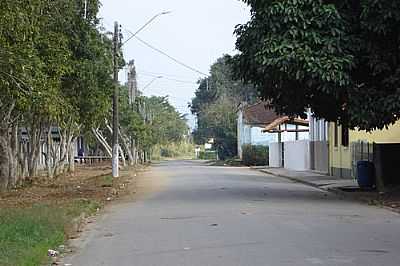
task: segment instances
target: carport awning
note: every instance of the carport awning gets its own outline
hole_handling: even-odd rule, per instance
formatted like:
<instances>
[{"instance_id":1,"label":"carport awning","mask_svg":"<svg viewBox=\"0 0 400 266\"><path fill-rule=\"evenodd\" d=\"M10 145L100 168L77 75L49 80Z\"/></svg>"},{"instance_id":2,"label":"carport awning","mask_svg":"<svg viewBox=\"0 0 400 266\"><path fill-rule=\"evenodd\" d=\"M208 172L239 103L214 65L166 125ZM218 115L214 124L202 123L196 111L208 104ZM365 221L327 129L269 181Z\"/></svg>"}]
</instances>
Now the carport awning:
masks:
<instances>
[{"instance_id":1,"label":"carport awning","mask_svg":"<svg viewBox=\"0 0 400 266\"><path fill-rule=\"evenodd\" d=\"M289 130L285 127L284 131L281 128L282 125L291 125L302 126L309 127L309 121L303 119L297 118L291 118L288 116L284 116L276 119L271 123L264 128L263 131L265 133L272 133L293 132L307 132L309 131L308 127L307 129L300 129L298 128Z\"/></svg>"}]
</instances>

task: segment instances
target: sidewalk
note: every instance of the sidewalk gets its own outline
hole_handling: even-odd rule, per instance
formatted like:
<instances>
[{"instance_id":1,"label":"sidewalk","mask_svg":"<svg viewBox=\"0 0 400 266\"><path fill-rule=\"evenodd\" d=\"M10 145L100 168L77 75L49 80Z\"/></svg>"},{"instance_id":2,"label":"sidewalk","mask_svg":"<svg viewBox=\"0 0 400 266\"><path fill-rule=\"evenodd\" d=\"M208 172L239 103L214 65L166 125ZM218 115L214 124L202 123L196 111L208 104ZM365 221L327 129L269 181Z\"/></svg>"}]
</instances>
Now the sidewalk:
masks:
<instances>
[{"instance_id":1,"label":"sidewalk","mask_svg":"<svg viewBox=\"0 0 400 266\"><path fill-rule=\"evenodd\" d=\"M297 171L281 168L256 167L252 169L268 174L284 178L323 190L328 191L349 199L358 200L371 205L378 205L395 212L400 213L400 203L398 202L397 195L395 201L389 200L393 195L384 195L372 190L364 190L359 188L356 180L352 179L342 179L311 171Z\"/></svg>"},{"instance_id":2,"label":"sidewalk","mask_svg":"<svg viewBox=\"0 0 400 266\"><path fill-rule=\"evenodd\" d=\"M340 190L344 189L345 190L357 190L359 187L355 179L341 179L331 176L310 171L298 171L290 170L283 168L261 168L259 170L265 173L285 178L308 185L322 189L327 190L339 189Z\"/></svg>"}]
</instances>

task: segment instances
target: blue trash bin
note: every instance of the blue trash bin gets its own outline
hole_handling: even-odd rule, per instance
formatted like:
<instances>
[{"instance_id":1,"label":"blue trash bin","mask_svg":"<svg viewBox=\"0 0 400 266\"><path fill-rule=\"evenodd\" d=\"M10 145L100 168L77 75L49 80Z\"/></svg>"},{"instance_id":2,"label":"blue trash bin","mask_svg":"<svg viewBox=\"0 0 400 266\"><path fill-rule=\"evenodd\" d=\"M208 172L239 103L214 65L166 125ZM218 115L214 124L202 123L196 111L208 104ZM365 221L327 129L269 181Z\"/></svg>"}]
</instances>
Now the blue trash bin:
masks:
<instances>
[{"instance_id":1,"label":"blue trash bin","mask_svg":"<svg viewBox=\"0 0 400 266\"><path fill-rule=\"evenodd\" d=\"M362 188L371 188L375 187L376 183L375 176L374 164L372 162L366 161L361 161L357 162L357 181L361 189Z\"/></svg>"}]
</instances>

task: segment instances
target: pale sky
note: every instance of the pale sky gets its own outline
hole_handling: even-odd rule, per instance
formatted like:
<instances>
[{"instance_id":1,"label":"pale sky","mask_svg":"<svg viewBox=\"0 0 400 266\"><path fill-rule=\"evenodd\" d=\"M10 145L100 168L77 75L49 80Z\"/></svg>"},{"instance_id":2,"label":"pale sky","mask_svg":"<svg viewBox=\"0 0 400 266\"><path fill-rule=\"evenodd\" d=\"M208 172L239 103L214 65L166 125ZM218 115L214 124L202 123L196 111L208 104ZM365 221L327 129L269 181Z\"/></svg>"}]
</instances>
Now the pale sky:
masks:
<instances>
[{"instance_id":1,"label":"pale sky","mask_svg":"<svg viewBox=\"0 0 400 266\"><path fill-rule=\"evenodd\" d=\"M104 26L112 32L114 21L118 21L122 26L125 39L130 35L125 29L135 32L156 14L165 11L173 12L159 17L137 36L142 39L188 65L208 75L211 64L224 54L235 54L235 37L233 33L235 25L247 22L250 17L248 7L239 0L148 0L144 1L126 0L102 0L103 6L100 13ZM195 82L202 76L177 64L166 57L140 43L136 39L132 39L124 47L124 56L126 61L135 60L138 77L138 85L140 90L158 75L165 77L157 80L148 88L144 91L145 95L170 96L170 102L182 113L190 113L187 104L194 96L194 92L198 86ZM121 81L126 81L126 74L124 70L119 77ZM175 79L183 82L177 82L170 79Z\"/></svg>"}]
</instances>

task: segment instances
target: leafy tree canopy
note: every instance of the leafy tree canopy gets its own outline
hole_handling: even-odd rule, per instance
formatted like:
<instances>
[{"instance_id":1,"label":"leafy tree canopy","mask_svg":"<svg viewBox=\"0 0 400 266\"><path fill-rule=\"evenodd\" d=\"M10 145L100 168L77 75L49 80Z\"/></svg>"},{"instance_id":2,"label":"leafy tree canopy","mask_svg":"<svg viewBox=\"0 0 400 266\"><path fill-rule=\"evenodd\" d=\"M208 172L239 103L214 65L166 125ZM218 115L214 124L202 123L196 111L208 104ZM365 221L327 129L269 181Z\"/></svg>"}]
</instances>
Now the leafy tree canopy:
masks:
<instances>
[{"instance_id":1,"label":"leafy tree canopy","mask_svg":"<svg viewBox=\"0 0 400 266\"><path fill-rule=\"evenodd\" d=\"M45 120L63 127L66 123L82 125L87 129L103 122L104 118L108 116L111 105L111 98L114 85L111 76L113 68L112 63L112 44L110 39L102 33L99 24L98 13L100 4L99 0L88 0L87 13L84 17L84 8L82 0L58 0L54 1L40 0L5 0L0 2L0 24L4 26L0 28L0 107L3 115L9 109L13 110L12 118L21 118L25 125L31 122Z\"/></svg>"},{"instance_id":2,"label":"leafy tree canopy","mask_svg":"<svg viewBox=\"0 0 400 266\"><path fill-rule=\"evenodd\" d=\"M130 105L128 102L128 89L126 86L122 86L120 92L120 126L126 134L133 137L141 147L148 151L156 145L164 145L174 143L180 143L188 133L189 130L186 117L178 112L170 103L167 97L158 97L154 96L150 97L142 96L137 97L134 105Z\"/></svg>"},{"instance_id":3,"label":"leafy tree canopy","mask_svg":"<svg viewBox=\"0 0 400 266\"><path fill-rule=\"evenodd\" d=\"M294 116L303 116L307 108L311 108L318 118L324 118L330 121L338 121L348 127L371 130L384 127L397 121L400 113L400 2L396 0L280 0L242 0L251 6L251 21L236 28L237 40L236 46L241 53L235 57L236 72L239 77L256 85L261 96L268 101L278 112Z\"/></svg>"},{"instance_id":4,"label":"leafy tree canopy","mask_svg":"<svg viewBox=\"0 0 400 266\"><path fill-rule=\"evenodd\" d=\"M191 108L192 113L197 116L197 127L194 133L195 142L198 144L204 144L209 138L215 138L215 144L219 152L220 158L233 157L237 154L237 146L236 113L238 105L244 101L250 102L256 100L256 92L253 86L243 84L240 80L235 79L233 76L232 57L225 55L217 60L217 62L211 66L210 76L199 81L199 87L195 93L195 98L192 99Z\"/></svg>"}]
</instances>

